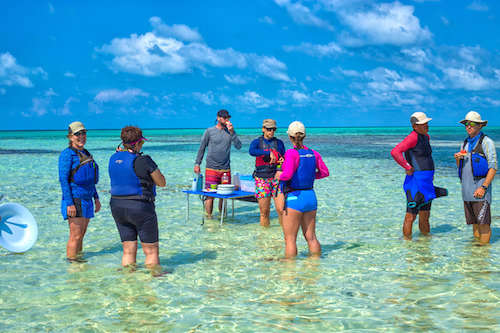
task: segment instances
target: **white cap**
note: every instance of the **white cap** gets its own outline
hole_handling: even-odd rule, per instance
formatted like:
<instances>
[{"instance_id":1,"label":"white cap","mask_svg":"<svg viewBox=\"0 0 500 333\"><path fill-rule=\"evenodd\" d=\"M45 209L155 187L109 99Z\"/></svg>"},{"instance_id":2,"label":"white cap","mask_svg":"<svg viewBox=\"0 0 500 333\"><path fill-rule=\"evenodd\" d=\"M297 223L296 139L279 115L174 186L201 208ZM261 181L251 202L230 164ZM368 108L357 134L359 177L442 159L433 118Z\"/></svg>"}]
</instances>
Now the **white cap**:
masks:
<instances>
[{"instance_id":1,"label":"white cap","mask_svg":"<svg viewBox=\"0 0 500 333\"><path fill-rule=\"evenodd\" d=\"M287 132L287 134L293 137L304 137L306 133L306 131L305 127L303 123L299 121L293 121L289 126ZM303 135L299 135L300 132Z\"/></svg>"},{"instance_id":2,"label":"white cap","mask_svg":"<svg viewBox=\"0 0 500 333\"><path fill-rule=\"evenodd\" d=\"M410 118L411 124L413 125L417 124L418 125L424 124L431 120L432 120L432 118L428 118L425 113L421 112L416 112L412 114Z\"/></svg>"},{"instance_id":3,"label":"white cap","mask_svg":"<svg viewBox=\"0 0 500 333\"><path fill-rule=\"evenodd\" d=\"M469 121L483 124L483 126L486 126L488 122L487 120L482 120L480 115L478 112L474 111L469 111L471 112L468 112L465 118L466 119L461 120L460 123L465 124L465 122Z\"/></svg>"}]
</instances>

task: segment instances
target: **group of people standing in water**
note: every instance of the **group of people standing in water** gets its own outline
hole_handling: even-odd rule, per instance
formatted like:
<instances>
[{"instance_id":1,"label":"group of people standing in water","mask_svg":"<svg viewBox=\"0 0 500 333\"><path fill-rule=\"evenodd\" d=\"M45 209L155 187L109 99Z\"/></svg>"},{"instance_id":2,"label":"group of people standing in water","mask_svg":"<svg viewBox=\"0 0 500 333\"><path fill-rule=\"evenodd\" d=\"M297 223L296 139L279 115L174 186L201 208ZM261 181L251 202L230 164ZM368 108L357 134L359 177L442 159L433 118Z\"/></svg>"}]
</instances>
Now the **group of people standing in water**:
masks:
<instances>
[{"instance_id":1,"label":"group of people standing in water","mask_svg":"<svg viewBox=\"0 0 500 333\"><path fill-rule=\"evenodd\" d=\"M304 144L306 129L303 123L295 121L288 126L287 134L293 148L285 151L285 144L274 136L277 130L276 121L272 119L264 119L261 136L251 142L249 152L255 159L255 196L259 205L261 226L269 226L270 203L273 198L285 239L285 258L297 256L296 238L301 228L311 254L316 255L322 251L315 232L317 203L313 181L329 176L329 171L320 154ZM121 238L123 249L122 266L135 265L139 238L146 257L145 265L153 269L159 266L159 237L157 217L155 209L156 186L162 187L166 185L165 177L151 157L140 152L146 140L140 128L126 125L121 132L121 142L110 159L108 169L111 182L111 211ZM91 154L85 149L87 129L78 121L70 124L68 130L69 146L59 156L59 179L62 190L61 214L68 220L70 232L67 248L68 261L80 261L83 240L89 221L102 208L96 188L99 178L99 169ZM481 131L487 123L477 112L470 111L461 123L465 125L468 136L455 156L461 182L466 222L473 225L473 233L482 245L489 243L491 235L491 183L498 167L494 142ZM410 119L413 129L412 133L393 149L391 153L395 160L405 169L407 176L405 186L413 180L417 190L415 195L413 188L406 190L408 203L403 228L403 235L407 238L411 237L413 223L418 215L420 232L425 234L430 232L429 219L432 200L441 195L432 183L434 170L428 123L431 119L422 112L415 112ZM205 176L205 187L210 188L212 184L220 184L224 176L231 182L230 154L231 144L238 150L242 145L232 125L228 110L218 110L215 126L208 128L203 135L195 162L194 172L200 174L200 165L207 148ZM210 217L213 211L213 198L208 198L205 202L206 215Z\"/></svg>"},{"instance_id":2,"label":"group of people standing in water","mask_svg":"<svg viewBox=\"0 0 500 333\"><path fill-rule=\"evenodd\" d=\"M487 136L482 131L489 121L482 119L480 114L471 110L460 123L464 125L468 135L460 147L460 151L454 154L462 189L462 194L466 223L473 226L473 235L481 245L489 244L491 236L491 215L492 189L491 184L497 171L497 158L494 142ZM429 220L432 200L438 197L447 195L447 190L433 186L434 166L430 142L428 122L432 119L427 117L424 112L416 112L409 118L414 130L390 152L393 157L404 169L407 175L404 186L407 197L407 205L403 228L403 234L405 238L410 238L412 233L412 226L418 214L420 232L427 235L430 231Z\"/></svg>"},{"instance_id":3,"label":"group of people standing in water","mask_svg":"<svg viewBox=\"0 0 500 333\"><path fill-rule=\"evenodd\" d=\"M147 139L143 137L142 130L134 126L125 126L121 132L121 142L109 162L109 174L111 182L111 198L110 205L112 214L119 232L123 247L122 266L135 265L139 236L144 253L146 254L145 265L153 269L159 267L159 248L158 241L159 237L157 219L155 207L156 186L164 187L166 183L165 177L150 156L142 155L141 150L144 143ZM70 232L67 248L67 261L81 261L82 242L90 219L100 210L101 206L96 188L99 178L99 169L91 154L85 148L87 131L83 124L77 121L70 124L68 130L69 146L59 156L59 179L63 193L62 198L61 211L63 218L68 220Z\"/></svg>"},{"instance_id":4,"label":"group of people standing in water","mask_svg":"<svg viewBox=\"0 0 500 333\"><path fill-rule=\"evenodd\" d=\"M264 119L262 127L262 136L252 141L249 150L250 155L255 156L255 196L259 205L261 225L265 227L270 225L269 219L271 198L273 198L280 223L283 229L285 242L285 257L292 257L297 254L296 237L301 228L312 255L321 253L321 247L315 233L317 202L313 186L315 179L319 179L329 176L329 171L319 153L305 146L303 142L306 136L306 129L302 122L295 121L290 124L287 131L288 137L294 148L285 151L284 143L274 136L277 130L276 121L272 119ZM205 187L209 189L212 184L220 184L224 175L228 176L229 183L231 178L230 159L231 143L237 149L241 149L241 143L230 120L231 116L227 110L218 110L216 125L209 128L204 132L195 162L194 172L199 174L201 162L207 149L205 176ZM211 218L213 207L213 198L208 198L205 202L206 215ZM222 206L220 201L219 210Z\"/></svg>"}]
</instances>

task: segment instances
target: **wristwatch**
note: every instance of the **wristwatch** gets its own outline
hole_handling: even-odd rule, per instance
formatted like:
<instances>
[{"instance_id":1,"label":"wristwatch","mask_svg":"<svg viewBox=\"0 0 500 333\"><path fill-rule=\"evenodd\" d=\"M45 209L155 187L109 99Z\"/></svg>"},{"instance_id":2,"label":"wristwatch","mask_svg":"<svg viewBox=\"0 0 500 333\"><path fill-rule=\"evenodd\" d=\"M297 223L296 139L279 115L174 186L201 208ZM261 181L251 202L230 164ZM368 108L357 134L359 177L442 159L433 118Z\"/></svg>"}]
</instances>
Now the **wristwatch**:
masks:
<instances>
[{"instance_id":1,"label":"wristwatch","mask_svg":"<svg viewBox=\"0 0 500 333\"><path fill-rule=\"evenodd\" d=\"M481 186L484 190L488 190L486 189L489 188L483 185Z\"/></svg>"}]
</instances>

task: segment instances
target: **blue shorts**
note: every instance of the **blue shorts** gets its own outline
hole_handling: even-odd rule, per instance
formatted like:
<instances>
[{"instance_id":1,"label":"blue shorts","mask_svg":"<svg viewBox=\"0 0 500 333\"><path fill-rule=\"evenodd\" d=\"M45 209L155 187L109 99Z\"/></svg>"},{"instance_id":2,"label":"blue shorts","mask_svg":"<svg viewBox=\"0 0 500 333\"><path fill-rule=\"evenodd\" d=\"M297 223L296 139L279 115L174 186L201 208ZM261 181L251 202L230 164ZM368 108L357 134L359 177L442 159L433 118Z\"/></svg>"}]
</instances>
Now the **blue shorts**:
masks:
<instances>
[{"instance_id":1,"label":"blue shorts","mask_svg":"<svg viewBox=\"0 0 500 333\"><path fill-rule=\"evenodd\" d=\"M317 210L317 201L316 196L314 190L310 189L312 190L307 190L293 191L287 194L286 201L286 207L296 210L303 213L306 212Z\"/></svg>"},{"instance_id":2,"label":"blue shorts","mask_svg":"<svg viewBox=\"0 0 500 333\"><path fill-rule=\"evenodd\" d=\"M113 199L112 197L110 204L113 217L120 235L121 241L137 241L138 236L142 243L153 243L158 242L159 236L157 218L155 210L155 206L153 202L144 202L133 200Z\"/></svg>"},{"instance_id":3,"label":"blue shorts","mask_svg":"<svg viewBox=\"0 0 500 333\"><path fill-rule=\"evenodd\" d=\"M77 212L76 217L94 218L94 206L93 201L92 199L88 200L77 198L73 198L74 204L76 208ZM61 211L62 215L65 220L68 218L67 213L67 208L68 206L64 200L62 200L61 205Z\"/></svg>"}]
</instances>

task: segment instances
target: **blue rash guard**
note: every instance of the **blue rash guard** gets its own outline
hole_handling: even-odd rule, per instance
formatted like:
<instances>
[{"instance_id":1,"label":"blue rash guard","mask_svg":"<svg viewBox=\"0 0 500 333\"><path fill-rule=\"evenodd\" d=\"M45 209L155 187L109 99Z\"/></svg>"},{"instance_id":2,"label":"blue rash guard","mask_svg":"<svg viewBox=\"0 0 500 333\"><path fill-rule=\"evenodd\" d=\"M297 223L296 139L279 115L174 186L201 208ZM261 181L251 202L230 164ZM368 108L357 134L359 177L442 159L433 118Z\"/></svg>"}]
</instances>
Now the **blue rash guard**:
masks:
<instances>
[{"instance_id":1,"label":"blue rash guard","mask_svg":"<svg viewBox=\"0 0 500 333\"><path fill-rule=\"evenodd\" d=\"M67 148L60 153L58 166L59 170L59 180L62 190L62 199L66 204L68 206L74 205L74 197L88 201L92 199L99 199L95 184L87 185L78 185L69 181L71 170L76 168L80 163L79 155L69 148Z\"/></svg>"}]
</instances>

